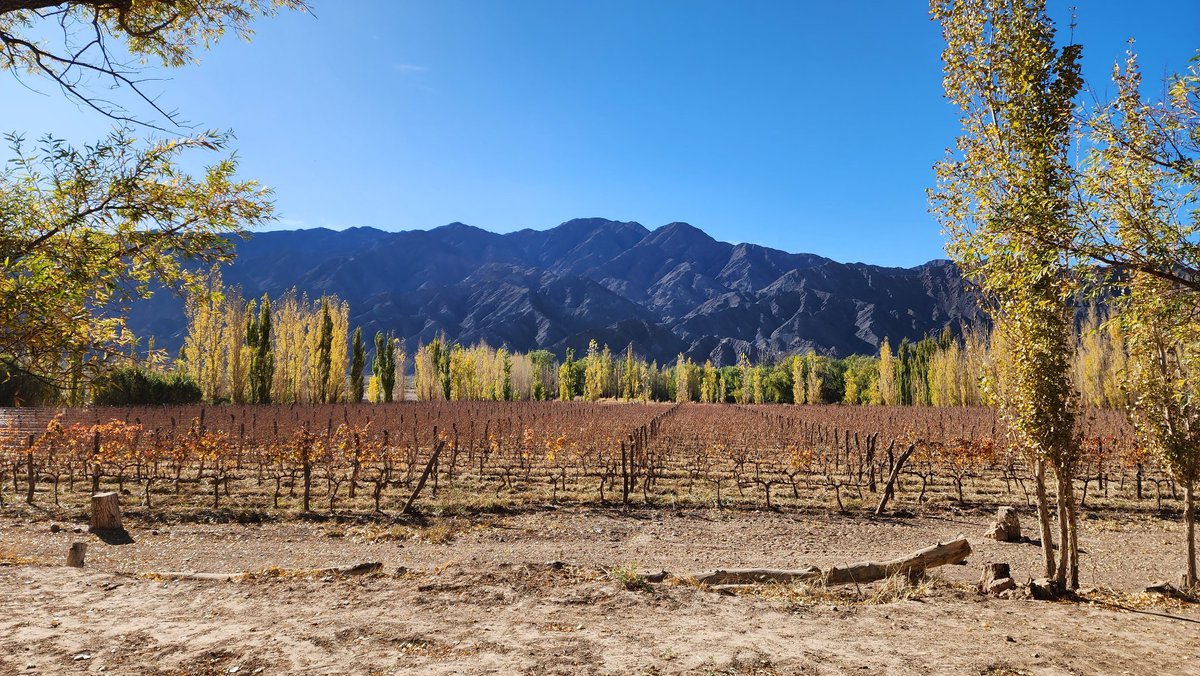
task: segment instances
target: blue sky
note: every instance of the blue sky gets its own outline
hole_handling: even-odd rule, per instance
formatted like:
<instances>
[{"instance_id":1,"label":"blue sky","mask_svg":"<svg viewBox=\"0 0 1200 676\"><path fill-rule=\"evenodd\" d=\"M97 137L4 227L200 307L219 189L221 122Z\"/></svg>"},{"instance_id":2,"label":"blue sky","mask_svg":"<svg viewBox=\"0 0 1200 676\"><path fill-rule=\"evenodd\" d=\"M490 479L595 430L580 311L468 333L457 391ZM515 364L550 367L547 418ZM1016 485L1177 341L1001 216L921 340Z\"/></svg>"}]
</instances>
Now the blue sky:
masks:
<instances>
[{"instance_id":1,"label":"blue sky","mask_svg":"<svg viewBox=\"0 0 1200 676\"><path fill-rule=\"evenodd\" d=\"M504 0L313 0L316 17L295 15L259 22L254 42L227 41L203 56L202 65L169 72L149 89L201 128L235 129L242 173L275 187L281 227L430 228L457 220L496 231L550 227L570 218L595 216L638 221L651 228L676 220L688 221L716 237L855 261L907 266L942 256L942 237L927 211L924 190L932 181L932 166L957 133L956 117L941 93L941 37L922 0L843 3L685 0ZM1100 85L1133 36L1148 80L1181 69L1200 46L1200 1L1078 0L1078 38L1085 46L1085 76ZM48 83L28 78L38 95L3 74L0 78L0 129L86 141L102 135L111 123L64 100ZM1068 34L1068 2L1050 3L1063 35Z\"/></svg>"}]
</instances>

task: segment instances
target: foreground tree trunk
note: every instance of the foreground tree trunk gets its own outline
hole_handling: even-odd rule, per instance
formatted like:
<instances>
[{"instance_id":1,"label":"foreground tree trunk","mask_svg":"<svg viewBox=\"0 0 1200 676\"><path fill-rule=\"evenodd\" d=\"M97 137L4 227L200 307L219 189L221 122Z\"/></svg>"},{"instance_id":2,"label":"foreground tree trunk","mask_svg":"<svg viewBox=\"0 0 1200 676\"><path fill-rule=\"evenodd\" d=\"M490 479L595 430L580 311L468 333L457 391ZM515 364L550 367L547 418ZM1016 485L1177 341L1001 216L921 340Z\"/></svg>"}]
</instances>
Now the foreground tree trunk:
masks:
<instances>
[{"instance_id":1,"label":"foreground tree trunk","mask_svg":"<svg viewBox=\"0 0 1200 676\"><path fill-rule=\"evenodd\" d=\"M1050 516L1046 486L1045 459L1037 458L1035 465L1035 472L1037 507L1042 551L1043 556L1045 577L1054 578L1055 570L1053 540L1050 522Z\"/></svg>"},{"instance_id":2,"label":"foreground tree trunk","mask_svg":"<svg viewBox=\"0 0 1200 676\"><path fill-rule=\"evenodd\" d=\"M1078 571L1074 529L1075 515L1073 495L1072 474L1068 468L1055 467L1056 487L1056 501L1060 543L1057 567L1053 579L1059 592L1077 587Z\"/></svg>"},{"instance_id":3,"label":"foreground tree trunk","mask_svg":"<svg viewBox=\"0 0 1200 676\"><path fill-rule=\"evenodd\" d=\"M1195 533L1195 506L1194 502L1195 486L1194 482L1187 482L1184 486L1184 516L1187 545L1187 569L1185 583L1189 589L1196 588L1200 581L1197 570L1197 563Z\"/></svg>"}]
</instances>

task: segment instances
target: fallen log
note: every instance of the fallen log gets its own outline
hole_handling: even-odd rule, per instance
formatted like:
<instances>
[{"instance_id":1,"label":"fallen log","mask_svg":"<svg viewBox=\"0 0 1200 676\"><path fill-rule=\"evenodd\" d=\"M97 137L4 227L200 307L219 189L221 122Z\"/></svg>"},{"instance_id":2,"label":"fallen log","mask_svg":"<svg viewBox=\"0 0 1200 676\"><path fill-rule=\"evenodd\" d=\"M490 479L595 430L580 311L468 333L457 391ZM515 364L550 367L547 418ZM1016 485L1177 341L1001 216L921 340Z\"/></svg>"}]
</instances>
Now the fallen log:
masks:
<instances>
[{"instance_id":1,"label":"fallen log","mask_svg":"<svg viewBox=\"0 0 1200 676\"><path fill-rule=\"evenodd\" d=\"M693 576L697 583L708 585L740 585L760 583L786 583L811 580L821 578L824 574L818 567L808 566L800 569L791 570L769 569L720 569L704 572Z\"/></svg>"},{"instance_id":2,"label":"fallen log","mask_svg":"<svg viewBox=\"0 0 1200 676\"><path fill-rule=\"evenodd\" d=\"M876 581L896 575L908 574L943 565L961 563L972 551L967 539L961 537L948 543L939 543L923 549L901 558L880 563L872 562L861 562L842 567L833 567L826 573L826 584L852 584Z\"/></svg>"},{"instance_id":3,"label":"fallen log","mask_svg":"<svg viewBox=\"0 0 1200 676\"><path fill-rule=\"evenodd\" d=\"M829 585L863 584L880 580L896 575L912 574L943 565L961 563L972 551L967 539L961 537L950 542L937 544L917 551L907 556L884 562L860 562L842 566L835 566L824 572L815 565L793 570L767 569L719 569L700 573L692 576L699 584L714 585L731 585L765 583L783 583L820 580Z\"/></svg>"}]
</instances>

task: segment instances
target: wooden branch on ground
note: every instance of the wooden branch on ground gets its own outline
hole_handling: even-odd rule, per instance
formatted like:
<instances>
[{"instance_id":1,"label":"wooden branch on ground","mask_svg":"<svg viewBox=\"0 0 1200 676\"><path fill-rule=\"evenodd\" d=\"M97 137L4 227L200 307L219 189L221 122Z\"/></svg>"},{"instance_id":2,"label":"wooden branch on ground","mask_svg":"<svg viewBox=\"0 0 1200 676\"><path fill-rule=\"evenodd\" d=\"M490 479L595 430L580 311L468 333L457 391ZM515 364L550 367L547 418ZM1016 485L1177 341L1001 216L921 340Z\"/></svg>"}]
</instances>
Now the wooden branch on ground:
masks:
<instances>
[{"instance_id":1,"label":"wooden branch on ground","mask_svg":"<svg viewBox=\"0 0 1200 676\"><path fill-rule=\"evenodd\" d=\"M861 562L842 567L833 567L826 573L826 584L858 584L880 580L896 575L913 573L943 565L960 563L965 560L972 550L967 540L961 537L948 543L939 543L923 549L901 558L879 563L873 562Z\"/></svg>"},{"instance_id":2,"label":"wooden branch on ground","mask_svg":"<svg viewBox=\"0 0 1200 676\"><path fill-rule=\"evenodd\" d=\"M972 551L967 539L961 537L950 542L936 544L900 558L883 562L861 562L843 566L835 566L826 571L813 566L790 570L764 569L721 569L700 573L692 577L699 583L709 585L750 584L769 582L776 583L786 583L799 581L820 580L829 585L862 584L881 580L896 575L911 574L942 565L956 564L965 560Z\"/></svg>"}]
</instances>

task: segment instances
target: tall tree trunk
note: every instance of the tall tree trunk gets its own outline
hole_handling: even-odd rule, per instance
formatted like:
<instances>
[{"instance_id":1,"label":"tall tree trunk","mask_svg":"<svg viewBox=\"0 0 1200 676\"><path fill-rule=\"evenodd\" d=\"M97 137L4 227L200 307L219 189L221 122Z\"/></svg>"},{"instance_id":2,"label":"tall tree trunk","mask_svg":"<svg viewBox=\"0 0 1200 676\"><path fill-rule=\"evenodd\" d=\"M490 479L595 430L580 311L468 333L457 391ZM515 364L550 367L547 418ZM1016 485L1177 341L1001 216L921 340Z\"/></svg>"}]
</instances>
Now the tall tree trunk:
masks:
<instances>
[{"instance_id":1,"label":"tall tree trunk","mask_svg":"<svg viewBox=\"0 0 1200 676\"><path fill-rule=\"evenodd\" d=\"M1071 508L1071 501L1069 481L1064 470L1056 465L1054 470L1056 482L1056 497L1057 517L1059 529L1059 555L1054 580L1059 591L1066 590L1071 560L1070 534Z\"/></svg>"},{"instance_id":2,"label":"tall tree trunk","mask_svg":"<svg viewBox=\"0 0 1200 676\"><path fill-rule=\"evenodd\" d=\"M1069 575L1069 584L1072 591L1079 588L1079 558L1078 535L1078 507L1075 502L1074 495L1074 487L1070 476L1067 481L1069 523L1068 523L1070 560Z\"/></svg>"},{"instance_id":3,"label":"tall tree trunk","mask_svg":"<svg viewBox=\"0 0 1200 676\"><path fill-rule=\"evenodd\" d=\"M1187 545L1187 586L1194 588L1200 581L1197 571L1197 564L1195 530L1195 481L1187 481L1184 485L1184 516Z\"/></svg>"},{"instance_id":4,"label":"tall tree trunk","mask_svg":"<svg viewBox=\"0 0 1200 676\"><path fill-rule=\"evenodd\" d=\"M1052 533L1050 523L1050 515L1046 488L1045 461L1041 458L1037 458L1035 466L1035 470L1037 505L1041 543L1045 569L1045 577L1054 578L1055 570Z\"/></svg>"}]
</instances>

